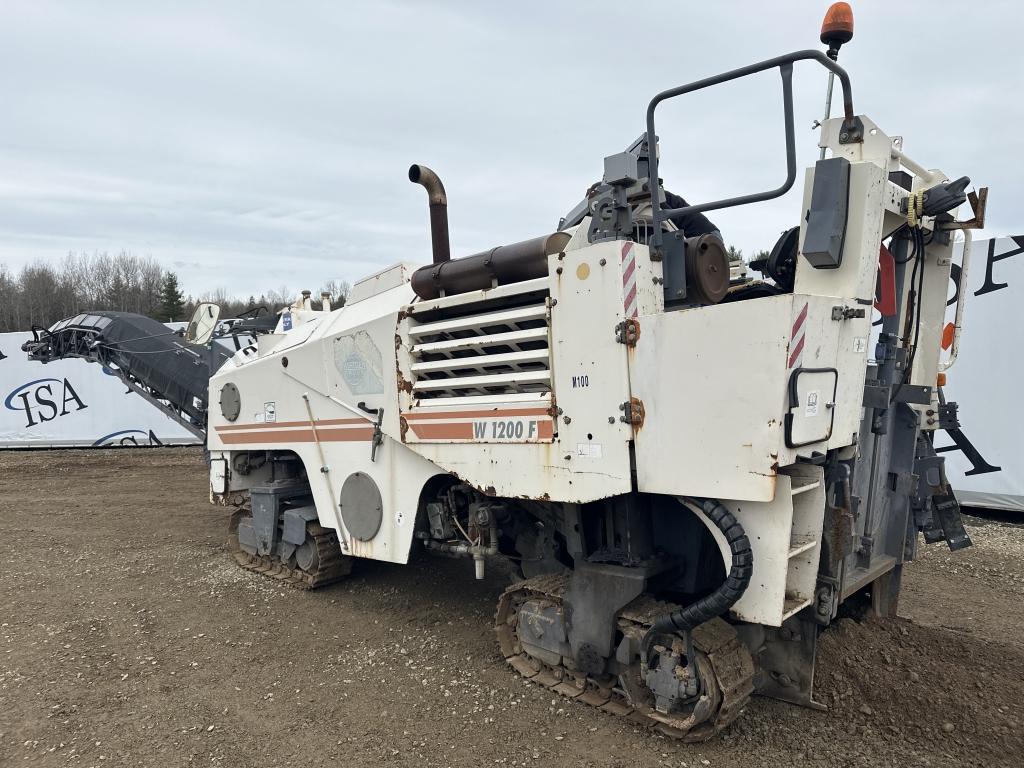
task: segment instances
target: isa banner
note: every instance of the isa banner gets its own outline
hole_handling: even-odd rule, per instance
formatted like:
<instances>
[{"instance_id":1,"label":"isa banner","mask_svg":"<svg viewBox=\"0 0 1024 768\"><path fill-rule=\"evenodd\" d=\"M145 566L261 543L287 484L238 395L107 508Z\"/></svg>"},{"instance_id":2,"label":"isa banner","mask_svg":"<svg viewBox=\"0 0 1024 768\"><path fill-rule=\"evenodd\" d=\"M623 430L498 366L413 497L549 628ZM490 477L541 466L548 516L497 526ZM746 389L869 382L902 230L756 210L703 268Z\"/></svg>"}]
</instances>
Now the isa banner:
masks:
<instances>
[{"instance_id":1,"label":"isa banner","mask_svg":"<svg viewBox=\"0 0 1024 768\"><path fill-rule=\"evenodd\" d=\"M29 361L20 346L31 337L30 333L0 333L0 448L181 444L193 444L201 441L140 396L132 392L115 376L97 364L78 359L70 359L43 364Z\"/></svg>"},{"instance_id":2,"label":"isa banner","mask_svg":"<svg viewBox=\"0 0 1024 768\"><path fill-rule=\"evenodd\" d=\"M1021 443L1021 433L1024 423L1017 402L1024 372L1024 358L1018 345L1023 329L1018 311L1024 298L1024 235L973 242L966 281L960 263L953 263L946 321L952 322L957 298L963 291L966 301L958 358L947 374L946 397L959 403L960 430L956 433L937 432L935 446L946 459L949 479L961 504L997 509L1024 511L1024 450Z\"/></svg>"}]
</instances>

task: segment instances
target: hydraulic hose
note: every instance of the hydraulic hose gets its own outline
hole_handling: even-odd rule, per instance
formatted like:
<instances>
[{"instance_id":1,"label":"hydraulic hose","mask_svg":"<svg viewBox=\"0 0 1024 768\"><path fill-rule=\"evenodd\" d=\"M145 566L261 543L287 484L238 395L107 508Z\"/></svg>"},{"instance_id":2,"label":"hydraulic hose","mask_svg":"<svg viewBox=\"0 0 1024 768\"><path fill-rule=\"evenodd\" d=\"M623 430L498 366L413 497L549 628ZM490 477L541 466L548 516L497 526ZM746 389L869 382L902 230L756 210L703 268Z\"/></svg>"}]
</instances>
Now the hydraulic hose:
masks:
<instances>
[{"instance_id":1,"label":"hydraulic hose","mask_svg":"<svg viewBox=\"0 0 1024 768\"><path fill-rule=\"evenodd\" d=\"M728 611L743 595L751 580L753 565L752 551L749 540L742 526L730 512L716 499L686 499L691 503L699 507L701 511L724 535L731 551L732 559L727 577L716 590L682 609L657 617L645 638L645 646L649 647L654 635L681 632L687 633L699 625Z\"/></svg>"}]
</instances>

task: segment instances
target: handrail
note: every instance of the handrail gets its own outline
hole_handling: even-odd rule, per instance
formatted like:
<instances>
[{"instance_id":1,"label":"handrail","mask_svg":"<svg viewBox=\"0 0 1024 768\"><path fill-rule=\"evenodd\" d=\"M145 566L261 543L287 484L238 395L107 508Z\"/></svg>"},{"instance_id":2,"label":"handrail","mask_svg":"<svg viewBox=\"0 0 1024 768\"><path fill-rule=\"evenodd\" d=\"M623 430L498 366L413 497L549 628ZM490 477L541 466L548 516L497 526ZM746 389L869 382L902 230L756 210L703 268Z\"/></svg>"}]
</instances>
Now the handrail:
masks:
<instances>
[{"instance_id":1,"label":"handrail","mask_svg":"<svg viewBox=\"0 0 1024 768\"><path fill-rule=\"evenodd\" d=\"M957 299L954 318L954 325L948 359L939 362L938 371L944 372L950 369L957 360L968 284L968 272L970 264L971 250L973 237L970 229L963 229L964 242L961 259L961 269L957 289Z\"/></svg>"},{"instance_id":2,"label":"handrail","mask_svg":"<svg viewBox=\"0 0 1024 768\"><path fill-rule=\"evenodd\" d=\"M795 61L815 60L837 75L842 85L845 116L840 141L846 144L863 141L862 128L853 111L852 88L848 73L824 53L816 50L803 50L780 56L660 92L649 103L646 116L649 157L651 202L653 221L652 245L660 248L663 238L660 225L669 218L685 213L695 213L774 199L788 192L793 186L796 176L796 158L792 90L792 66ZM783 86L787 161L787 178L781 186L771 190L678 208L663 209L659 198L658 169L659 161L656 146L654 114L658 105L666 100L777 67L779 68Z\"/></svg>"}]
</instances>

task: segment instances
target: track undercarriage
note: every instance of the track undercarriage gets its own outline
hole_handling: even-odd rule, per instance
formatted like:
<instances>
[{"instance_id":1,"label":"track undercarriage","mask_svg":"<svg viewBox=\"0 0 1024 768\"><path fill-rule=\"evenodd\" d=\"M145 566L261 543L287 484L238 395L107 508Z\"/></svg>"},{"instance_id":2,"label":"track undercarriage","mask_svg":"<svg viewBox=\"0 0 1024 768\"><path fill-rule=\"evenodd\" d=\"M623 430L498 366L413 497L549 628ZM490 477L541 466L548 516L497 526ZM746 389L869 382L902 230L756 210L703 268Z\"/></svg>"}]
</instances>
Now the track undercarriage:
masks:
<instances>
[{"instance_id":1,"label":"track undercarriage","mask_svg":"<svg viewBox=\"0 0 1024 768\"><path fill-rule=\"evenodd\" d=\"M244 568L279 580L299 589L313 589L334 583L349 575L352 569L353 558L343 555L335 531L323 527L316 522L306 522L303 543L279 548L275 553L261 553L245 547L240 543L238 531L240 525L251 524L252 518L251 509L240 507L231 516L228 545L239 565Z\"/></svg>"},{"instance_id":2,"label":"track undercarriage","mask_svg":"<svg viewBox=\"0 0 1024 768\"><path fill-rule=\"evenodd\" d=\"M566 613L562 598L570 583L567 574L535 577L511 586L501 595L496 616L496 631L501 652L510 666L525 678L548 689L606 712L656 729L669 736L690 741L703 741L733 723L753 693L755 668L749 651L739 640L733 627L718 617L699 626L692 632L694 657L690 664L682 635L659 637L664 644L652 646L654 664L644 663L643 640L657 618L679 607L642 594L619 612L616 621L619 644L605 674L594 675L579 671L568 649L565 624ZM688 684L695 690L688 698L678 695Z\"/></svg>"},{"instance_id":3,"label":"track undercarriage","mask_svg":"<svg viewBox=\"0 0 1024 768\"><path fill-rule=\"evenodd\" d=\"M755 664L732 626L719 617L701 624L690 633L651 632L658 618L679 610L680 606L636 590L617 604L625 606L615 613L603 614L591 622L599 633L614 637L609 654L589 644L577 655L570 646L573 599L570 595L573 570L564 567L555 573L531 574L506 589L498 601L495 626L500 653L521 676L559 694L682 740L699 741L711 737L734 721L754 691ZM229 546L239 566L299 589L312 589L335 583L350 573L354 559L343 554L335 531L322 526L309 512L303 486L290 481L257 488L252 498L230 516ZM522 527L525 515L509 516L509 507L493 500L465 503L473 511L460 526L479 533L479 518L495 520L500 516L507 527ZM560 568L554 560L547 559L543 568ZM580 605L575 609L585 614L593 611ZM460 499L459 494L445 493L445 498Z\"/></svg>"}]
</instances>

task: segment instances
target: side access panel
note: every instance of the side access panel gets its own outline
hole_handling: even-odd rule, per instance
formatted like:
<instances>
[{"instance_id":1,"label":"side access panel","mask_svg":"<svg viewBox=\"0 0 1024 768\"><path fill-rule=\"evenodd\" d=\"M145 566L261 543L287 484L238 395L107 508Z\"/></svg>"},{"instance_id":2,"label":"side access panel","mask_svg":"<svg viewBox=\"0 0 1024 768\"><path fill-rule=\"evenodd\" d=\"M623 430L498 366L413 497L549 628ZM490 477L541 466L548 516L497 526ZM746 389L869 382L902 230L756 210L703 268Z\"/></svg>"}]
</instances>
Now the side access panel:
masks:
<instances>
[{"instance_id":1,"label":"side access panel","mask_svg":"<svg viewBox=\"0 0 1024 768\"><path fill-rule=\"evenodd\" d=\"M633 396L642 401L646 418L634 436L638 489L643 492L768 502L775 498L777 470L816 450L823 451L825 443L818 441L798 447L786 446L786 416L792 413L802 435L811 434L801 423L808 412L806 403L790 406L790 380L800 369L835 370L837 324L831 320L832 298L786 295L640 317L640 340L631 355L630 376ZM832 391L819 390L815 421L831 410Z\"/></svg>"}]
</instances>

